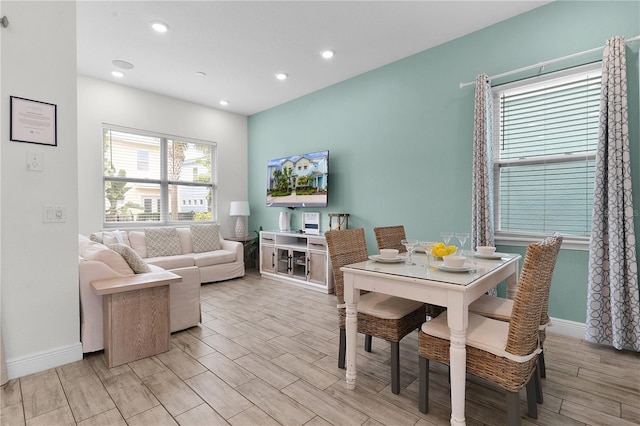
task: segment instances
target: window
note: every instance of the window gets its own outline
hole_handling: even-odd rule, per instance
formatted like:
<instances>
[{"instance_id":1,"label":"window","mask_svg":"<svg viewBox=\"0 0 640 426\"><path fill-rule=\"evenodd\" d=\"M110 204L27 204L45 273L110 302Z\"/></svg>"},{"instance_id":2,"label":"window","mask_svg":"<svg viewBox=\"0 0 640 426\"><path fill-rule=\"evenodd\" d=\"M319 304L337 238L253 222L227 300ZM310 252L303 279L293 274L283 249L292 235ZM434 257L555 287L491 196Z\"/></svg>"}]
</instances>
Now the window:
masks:
<instances>
[{"instance_id":1,"label":"window","mask_svg":"<svg viewBox=\"0 0 640 426\"><path fill-rule=\"evenodd\" d=\"M215 221L216 163L216 144L127 129L105 126L103 131L105 214L104 218L105 226L122 226L122 221L137 225L141 222L152 222L157 225L188 221ZM198 198L205 200L201 205L191 206L191 200Z\"/></svg>"},{"instance_id":2,"label":"window","mask_svg":"<svg viewBox=\"0 0 640 426\"><path fill-rule=\"evenodd\" d=\"M532 234L536 236L557 232L586 241L590 235L595 167L598 133L601 70L599 63L493 88L493 160L495 223L496 237L505 237Z\"/></svg>"}]
</instances>

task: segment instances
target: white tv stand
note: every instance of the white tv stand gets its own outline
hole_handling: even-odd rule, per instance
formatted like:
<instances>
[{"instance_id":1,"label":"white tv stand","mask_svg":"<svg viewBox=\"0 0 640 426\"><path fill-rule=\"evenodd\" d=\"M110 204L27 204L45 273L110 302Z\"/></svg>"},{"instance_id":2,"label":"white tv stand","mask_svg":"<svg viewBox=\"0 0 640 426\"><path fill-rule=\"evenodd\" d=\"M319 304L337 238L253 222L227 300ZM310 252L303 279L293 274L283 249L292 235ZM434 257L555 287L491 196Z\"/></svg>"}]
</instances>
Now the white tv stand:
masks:
<instances>
[{"instance_id":1,"label":"white tv stand","mask_svg":"<svg viewBox=\"0 0 640 426\"><path fill-rule=\"evenodd\" d=\"M293 231L260 231L260 275L276 280L306 287L319 292L333 293L333 277L327 244L324 236L310 235Z\"/></svg>"}]
</instances>

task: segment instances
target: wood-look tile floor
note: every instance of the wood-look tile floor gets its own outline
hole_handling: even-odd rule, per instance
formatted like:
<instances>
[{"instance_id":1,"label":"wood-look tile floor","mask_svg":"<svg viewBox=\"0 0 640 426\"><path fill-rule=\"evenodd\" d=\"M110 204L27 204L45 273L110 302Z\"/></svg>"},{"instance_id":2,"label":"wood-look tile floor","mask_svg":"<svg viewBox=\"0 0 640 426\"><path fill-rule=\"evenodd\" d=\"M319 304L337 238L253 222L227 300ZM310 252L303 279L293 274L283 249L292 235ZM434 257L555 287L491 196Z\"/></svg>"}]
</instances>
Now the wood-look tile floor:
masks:
<instances>
[{"instance_id":1,"label":"wood-look tile floor","mask_svg":"<svg viewBox=\"0 0 640 426\"><path fill-rule=\"evenodd\" d=\"M203 285L201 295L203 319L201 325L172 335L172 349L165 353L110 369L105 366L103 352L88 354L80 361L11 381L1 388L0 425L303 425L415 425L449 425L450 407L447 369L431 362L430 412L424 416L417 409L418 380L417 332L408 336L401 342L401 394L393 395L390 389L389 347L386 342L374 339L372 353L363 352L362 337L358 347L358 387L352 391L346 389L343 370L337 368L338 329L335 297L261 278L253 271L245 277L227 282ZM521 392L522 423L545 425L640 425L640 354L589 344L584 341L548 333L546 345L547 378L543 380L544 403L538 406L538 420L530 419L526 413L525 392ZM467 383L466 417L468 425L501 425L506 421L504 395L492 386L470 377Z\"/></svg>"}]
</instances>

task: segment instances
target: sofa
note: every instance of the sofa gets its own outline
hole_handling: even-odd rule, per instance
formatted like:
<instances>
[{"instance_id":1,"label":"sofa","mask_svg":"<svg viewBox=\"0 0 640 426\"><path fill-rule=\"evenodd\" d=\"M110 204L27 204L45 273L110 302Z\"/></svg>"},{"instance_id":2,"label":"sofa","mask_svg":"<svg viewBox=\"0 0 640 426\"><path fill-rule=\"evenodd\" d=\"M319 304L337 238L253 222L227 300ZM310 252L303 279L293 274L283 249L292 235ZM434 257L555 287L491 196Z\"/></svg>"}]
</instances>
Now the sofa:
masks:
<instances>
[{"instance_id":1,"label":"sofa","mask_svg":"<svg viewBox=\"0 0 640 426\"><path fill-rule=\"evenodd\" d=\"M170 284L170 325L171 333L197 325L200 321L200 284L231 279L244 276L243 243L224 240L219 234L218 225L199 224L181 228L150 228L140 231L105 231L93 233L89 237L79 234L79 268L81 339L84 354L104 349L102 296L97 296L91 287L91 281L129 276L163 270L168 270L182 277L182 282Z\"/></svg>"}]
</instances>

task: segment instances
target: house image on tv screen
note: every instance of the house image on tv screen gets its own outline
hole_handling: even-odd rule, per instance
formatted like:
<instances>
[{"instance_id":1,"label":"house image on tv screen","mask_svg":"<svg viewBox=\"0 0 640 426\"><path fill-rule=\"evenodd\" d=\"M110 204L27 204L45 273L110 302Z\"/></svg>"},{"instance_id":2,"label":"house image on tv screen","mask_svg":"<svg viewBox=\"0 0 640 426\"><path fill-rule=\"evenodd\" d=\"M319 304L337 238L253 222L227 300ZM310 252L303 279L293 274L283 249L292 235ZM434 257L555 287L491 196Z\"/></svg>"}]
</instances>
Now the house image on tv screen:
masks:
<instances>
[{"instance_id":1,"label":"house image on tv screen","mask_svg":"<svg viewBox=\"0 0 640 426\"><path fill-rule=\"evenodd\" d=\"M328 155L329 151L319 151L321 152L310 153L275 159L268 162L267 196L266 205L276 207L323 207L327 206Z\"/></svg>"}]
</instances>

